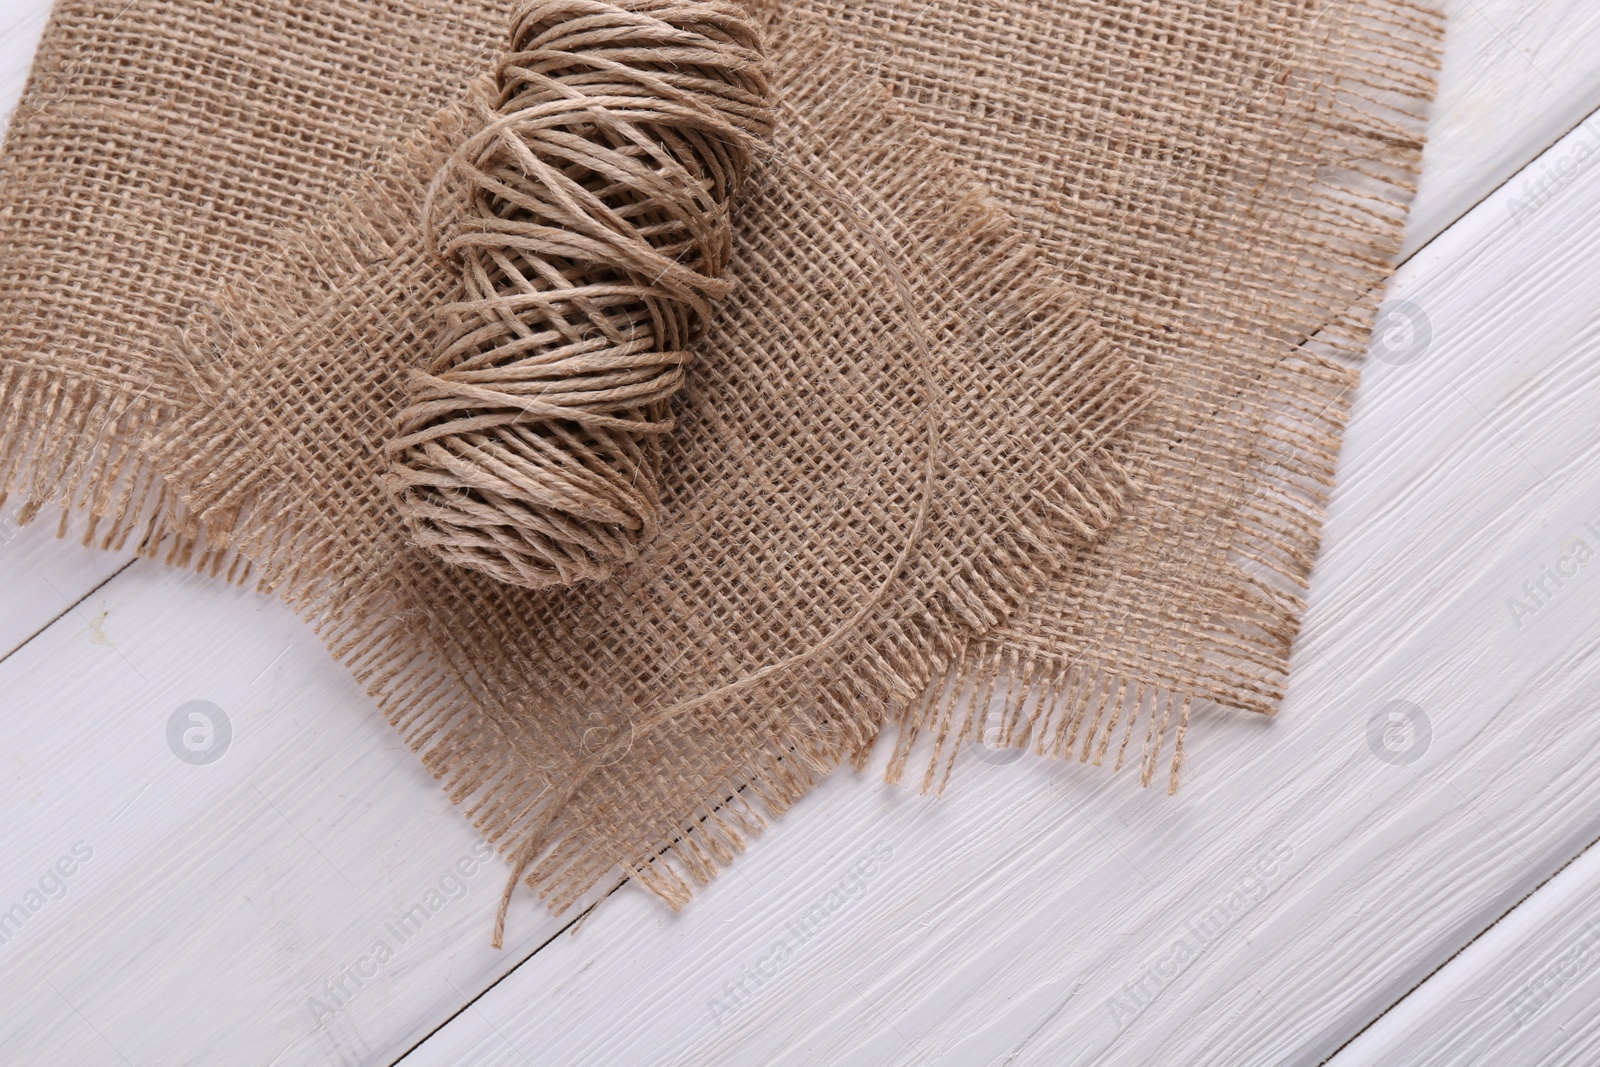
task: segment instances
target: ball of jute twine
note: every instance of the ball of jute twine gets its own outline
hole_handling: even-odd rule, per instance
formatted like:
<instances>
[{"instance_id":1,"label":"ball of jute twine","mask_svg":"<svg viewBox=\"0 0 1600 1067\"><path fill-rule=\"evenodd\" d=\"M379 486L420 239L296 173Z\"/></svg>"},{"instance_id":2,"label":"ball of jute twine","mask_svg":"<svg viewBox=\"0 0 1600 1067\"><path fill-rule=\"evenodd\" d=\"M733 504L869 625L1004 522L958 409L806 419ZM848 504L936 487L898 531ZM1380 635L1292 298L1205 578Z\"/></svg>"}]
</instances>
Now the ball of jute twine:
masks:
<instances>
[{"instance_id":1,"label":"ball of jute twine","mask_svg":"<svg viewBox=\"0 0 1600 1067\"><path fill-rule=\"evenodd\" d=\"M732 249L730 206L750 171L753 153L772 131L773 111L757 26L739 3L725 0L529 0L514 11L509 51L497 63L495 105L437 176L428 197L430 236L441 201L465 202L465 209L429 237L462 268L461 299L441 309L442 335L433 361L414 373L391 453L390 489L418 544L441 558L517 585L534 588L604 578L635 558L659 527L659 437L674 426L670 408L715 302L732 284L723 277Z\"/></svg>"}]
</instances>

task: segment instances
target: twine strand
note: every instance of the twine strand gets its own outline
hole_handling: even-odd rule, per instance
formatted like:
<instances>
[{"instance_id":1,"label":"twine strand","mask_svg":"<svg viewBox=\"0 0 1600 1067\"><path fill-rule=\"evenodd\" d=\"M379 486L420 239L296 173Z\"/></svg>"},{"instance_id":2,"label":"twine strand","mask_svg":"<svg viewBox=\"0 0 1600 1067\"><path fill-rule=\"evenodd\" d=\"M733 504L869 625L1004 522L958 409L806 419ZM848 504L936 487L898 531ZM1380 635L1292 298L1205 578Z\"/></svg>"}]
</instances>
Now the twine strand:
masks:
<instances>
[{"instance_id":1,"label":"twine strand","mask_svg":"<svg viewBox=\"0 0 1600 1067\"><path fill-rule=\"evenodd\" d=\"M728 683L644 714L601 750L581 762L546 802L540 816L513 854L512 867L496 913L491 940L494 949L503 949L505 925L511 901L534 859L544 852L559 816L596 774L624 758L637 740L715 702L730 699L795 670L842 643L884 605L924 537L944 447L942 432L944 405L936 371L936 357L925 325L913 315L908 321L908 336L916 348L927 398L919 417L925 437L916 512L892 565L876 589L846 618L810 647ZM917 309L917 301L890 242L880 235L871 218L843 188L773 149L768 155L773 166L802 181L850 218L885 270L891 285L909 313ZM763 707L758 727L763 729L782 708L769 700Z\"/></svg>"}]
</instances>

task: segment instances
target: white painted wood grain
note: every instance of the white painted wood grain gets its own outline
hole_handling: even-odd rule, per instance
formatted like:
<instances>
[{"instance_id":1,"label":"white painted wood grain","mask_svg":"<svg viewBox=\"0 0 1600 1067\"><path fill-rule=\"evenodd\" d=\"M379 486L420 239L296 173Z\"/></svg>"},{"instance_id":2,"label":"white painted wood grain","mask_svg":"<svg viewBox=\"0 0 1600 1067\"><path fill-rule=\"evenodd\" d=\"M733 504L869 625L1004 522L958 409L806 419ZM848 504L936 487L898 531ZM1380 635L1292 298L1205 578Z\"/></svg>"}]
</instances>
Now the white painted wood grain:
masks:
<instances>
[{"instance_id":1,"label":"white painted wood grain","mask_svg":"<svg viewBox=\"0 0 1600 1067\"><path fill-rule=\"evenodd\" d=\"M490 950L487 936L507 870L498 858L485 858L470 828L351 681L284 606L261 596L141 561L0 665L4 709L0 756L0 1061L9 1064L305 1064L390 1062L560 925L527 898L514 909L507 952ZM213 703L231 723L231 742L215 762L191 766L169 748L168 719L196 699ZM91 854L58 884L52 873L76 848Z\"/></svg>"},{"instance_id":2,"label":"white painted wood grain","mask_svg":"<svg viewBox=\"0 0 1600 1067\"><path fill-rule=\"evenodd\" d=\"M1217 712L1196 725L1187 786L1173 801L1078 768L969 765L958 770L956 794L936 804L849 779L831 782L778 826L677 920L628 886L582 928L534 957L406 1061L409 1067L439 1063L1220 1064L1318 1063L1600 834L1600 726L1592 699L1600 675L1600 562L1561 565L1577 537L1600 551L1600 379L1600 232L1600 170L1582 167L1541 213L1513 217L1503 190L1412 260L1394 289L1426 314L1433 342L1411 365L1374 365L1361 392L1289 700L1274 722ZM1431 720L1431 742L1412 764L1385 763L1369 744L1369 722L1398 699L1414 703ZM893 857L804 941L791 925L842 887L850 864L877 843ZM1518 623L1507 602L1549 565L1574 571ZM1600 134L1598 118L1550 151L1559 159Z\"/></svg>"},{"instance_id":3,"label":"white painted wood grain","mask_svg":"<svg viewBox=\"0 0 1600 1067\"><path fill-rule=\"evenodd\" d=\"M88 592L106 581L131 560L132 554L93 551L55 537L56 524L49 515L21 527L15 522L15 504L0 507L0 661L56 619L74 608Z\"/></svg>"},{"instance_id":4,"label":"white painted wood grain","mask_svg":"<svg viewBox=\"0 0 1600 1067\"><path fill-rule=\"evenodd\" d=\"M1474 605L1540 540L1565 503L1537 500L1531 463L1566 471L1594 429L1580 358L1564 363L1577 385L1552 378L1590 302L1527 247L1496 274L1496 245L1584 219L1575 180L1560 187L1540 220L1429 251L1408 275L1448 349L1462 339L1461 400L1452 400L1432 360L1393 373L1424 374L1385 405L1367 399L1403 388L1370 374L1346 467L1365 480L1343 489L1292 702L1276 725L1223 717L1195 735L1190 783L1176 804L1077 766L969 764L942 803L846 775L830 780L677 919L629 888L426 1044L416 1062L638 1062L921 1062L1071 1062L1108 1043L1111 1062L1189 1045L1188 1012L1241 1026L1251 1049L1354 1030L1391 1002L1406 976L1352 984L1346 929L1312 923L1321 911L1359 915L1418 838L1442 835L1401 870L1482 860L1445 912L1406 941L1379 940L1419 976L1513 902L1548 864L1581 848L1582 796L1556 805L1558 819L1512 860L1492 827L1516 832L1544 795L1526 791L1530 774L1557 795L1590 742L1577 726L1564 758L1474 768L1448 792L1435 780L1481 728L1505 756L1521 727L1544 739L1582 693L1539 674L1582 651L1594 600L1553 603L1526 663L1487 658ZM485 937L501 875L481 871L331 1017L314 1012L311 997L363 959L397 913L424 898L475 843L470 830L306 630L262 598L138 563L0 666L0 909L26 896L79 841L95 852L0 950L0 1061L25 1063L387 1063L463 1005L556 927L524 899L512 917L513 950L490 953ZM1600 15L1579 2L1459 2L1410 245L1419 247L1600 101L1592 71ZM124 561L46 538L34 527L0 549L0 645L43 627ZM1225 899L1278 844L1290 849L1250 906L1120 1034L1108 1028L1107 991L1138 978L1210 899ZM1491 714L1486 703L1440 727L1428 761L1377 770L1354 740L1375 693L1395 691L1398 677L1427 690L1429 709L1479 693L1519 710ZM164 719L191 698L216 701L239 731L227 756L205 768L183 765L165 748ZM1283 947L1291 934L1325 941L1335 1005L1296 985L1317 970ZM1241 998L1240 973L1256 980L1249 937L1264 938L1260 986L1295 1010L1292 1020ZM710 998L750 969L775 971L734 1012L714 1012ZM22 66L0 14L0 91L20 92ZM37 35L46 4L23 0L18 32ZM1492 491L1479 515L1461 503L1482 484ZM1428 658L1434 638L1457 642L1451 659ZM893 853L856 877L875 844ZM780 963L771 951L791 928L792 950ZM1498 793L1477 773L1511 775ZM43 573L58 597L25 585ZM1547 255L1588 255L1549 241ZM1385 804L1413 813L1395 825Z\"/></svg>"},{"instance_id":5,"label":"white painted wood grain","mask_svg":"<svg viewBox=\"0 0 1600 1067\"><path fill-rule=\"evenodd\" d=\"M1405 251L1410 254L1456 220L1491 191L1517 174L1513 187L1525 198L1535 197L1545 174L1526 165L1600 106L1595 86L1600 85L1600 5L1588 0L1442 0L1449 19L1440 91L1433 110L1419 191L1410 216Z\"/></svg>"},{"instance_id":6,"label":"white painted wood grain","mask_svg":"<svg viewBox=\"0 0 1600 1067\"><path fill-rule=\"evenodd\" d=\"M1600 1062L1600 890L1600 848L1591 848L1442 968L1436 974L1333 1058L1331 1067L1404 1064L1455 1065L1590 1065Z\"/></svg>"}]
</instances>

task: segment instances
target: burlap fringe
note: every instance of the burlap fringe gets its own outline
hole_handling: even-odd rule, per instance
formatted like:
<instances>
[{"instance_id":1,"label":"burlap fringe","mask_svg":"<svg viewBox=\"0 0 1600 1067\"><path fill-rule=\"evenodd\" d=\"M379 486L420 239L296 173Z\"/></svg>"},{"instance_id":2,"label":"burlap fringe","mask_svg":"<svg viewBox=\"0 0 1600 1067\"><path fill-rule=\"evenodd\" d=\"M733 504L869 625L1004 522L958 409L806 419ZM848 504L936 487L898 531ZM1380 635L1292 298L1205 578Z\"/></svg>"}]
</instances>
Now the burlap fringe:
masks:
<instances>
[{"instance_id":1,"label":"burlap fringe","mask_svg":"<svg viewBox=\"0 0 1600 1067\"><path fill-rule=\"evenodd\" d=\"M0 425L0 506L13 496L21 498L15 521L24 526L48 512L58 515L55 537L76 539L86 547L115 552L125 551L234 583L246 581L252 569L248 560L204 538L181 499L159 476L142 452L142 442L165 420L162 410L146 398L86 381L65 381L59 373L22 362L0 363L0 409L16 414Z\"/></svg>"}]
</instances>

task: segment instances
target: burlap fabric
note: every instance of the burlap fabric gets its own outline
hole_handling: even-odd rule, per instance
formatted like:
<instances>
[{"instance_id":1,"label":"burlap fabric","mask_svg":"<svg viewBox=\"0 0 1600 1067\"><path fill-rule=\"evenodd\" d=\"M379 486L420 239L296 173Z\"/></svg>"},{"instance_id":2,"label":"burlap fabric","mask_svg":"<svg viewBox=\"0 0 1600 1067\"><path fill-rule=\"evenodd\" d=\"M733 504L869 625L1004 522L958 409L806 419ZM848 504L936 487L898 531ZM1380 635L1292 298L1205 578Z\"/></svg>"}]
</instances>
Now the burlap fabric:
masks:
<instances>
[{"instance_id":1,"label":"burlap fabric","mask_svg":"<svg viewBox=\"0 0 1600 1067\"><path fill-rule=\"evenodd\" d=\"M0 170L6 486L86 512L98 543L218 544L201 562L229 567L235 549L317 626L471 816L557 908L617 870L678 903L770 815L898 722L895 775L923 748L929 784L994 710L1007 743L1090 759L1179 768L1189 711L1198 702L1271 712L1280 693L1359 352L1400 235L1441 26L1431 8L1392 1L1190 3L805 1L765 11L780 108L776 143L737 210L731 296L699 350L662 457L662 533L617 578L558 591L523 591L438 561L408 541L381 484L406 370L423 364L458 280L421 237L427 184L475 121L468 86L499 42L508 12L491 3L131 4L68 0L59 5Z\"/></svg>"},{"instance_id":2,"label":"burlap fabric","mask_svg":"<svg viewBox=\"0 0 1600 1067\"><path fill-rule=\"evenodd\" d=\"M1280 702L1350 401L1413 190L1444 21L1432 5L1389 0L991 3L816 0L815 6L989 187L1110 341L1148 359L1159 391L1136 431L1144 492L1104 540L1079 549L1023 611L967 650L949 685L906 713L899 760L919 737L932 737L942 757L927 764L925 785L982 726L984 713L1001 743L1120 766L1133 753L1149 783L1166 737L1170 788L1176 789L1190 711L1199 704L1271 714Z\"/></svg>"},{"instance_id":3,"label":"burlap fabric","mask_svg":"<svg viewBox=\"0 0 1600 1067\"><path fill-rule=\"evenodd\" d=\"M177 383L154 371L154 360L171 346L174 328L236 277L257 271L281 243L279 230L316 216L384 142L425 120L459 95L469 73L485 69L505 32L506 11L481 1L368 4L348 0L78 3L56 3L22 100L10 120L0 171L0 444L5 459L0 491L22 496L26 520L35 504L58 500L83 516L85 542L118 549L134 538L151 551L165 543L186 563L195 542L165 535L184 527L181 504L139 456L139 442L171 413ZM202 554L195 562L208 566L240 563Z\"/></svg>"}]
</instances>

